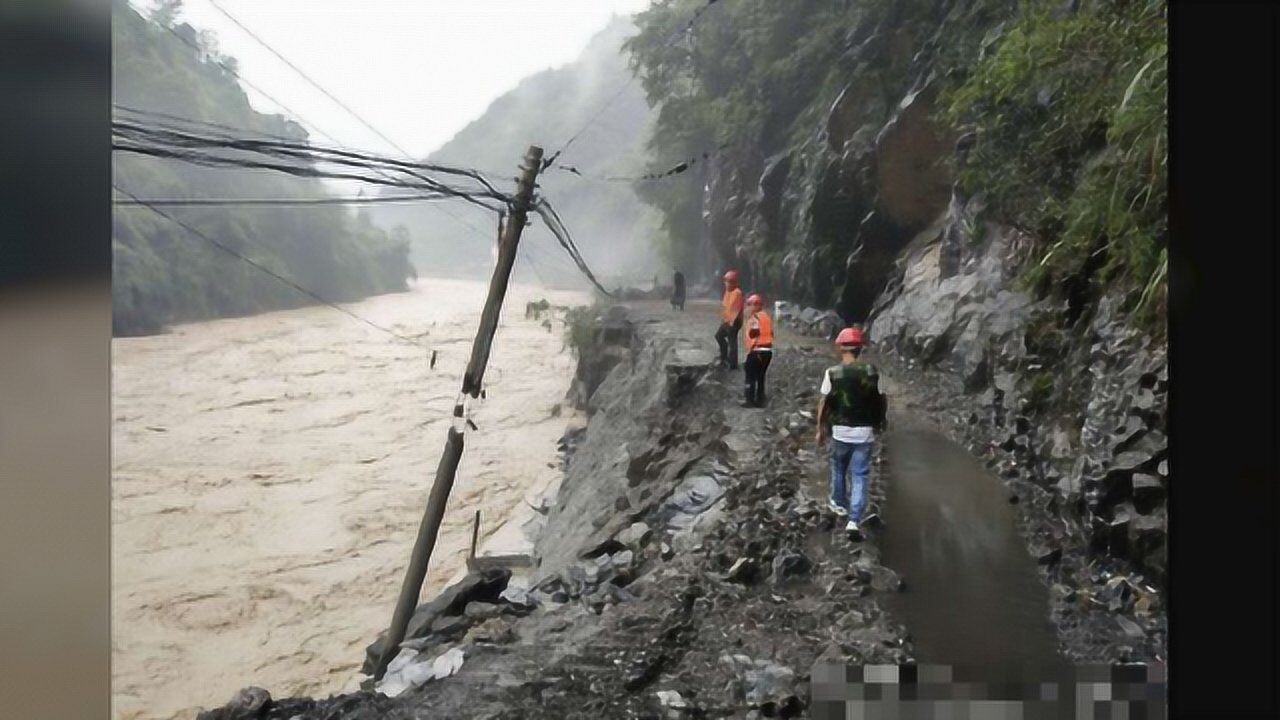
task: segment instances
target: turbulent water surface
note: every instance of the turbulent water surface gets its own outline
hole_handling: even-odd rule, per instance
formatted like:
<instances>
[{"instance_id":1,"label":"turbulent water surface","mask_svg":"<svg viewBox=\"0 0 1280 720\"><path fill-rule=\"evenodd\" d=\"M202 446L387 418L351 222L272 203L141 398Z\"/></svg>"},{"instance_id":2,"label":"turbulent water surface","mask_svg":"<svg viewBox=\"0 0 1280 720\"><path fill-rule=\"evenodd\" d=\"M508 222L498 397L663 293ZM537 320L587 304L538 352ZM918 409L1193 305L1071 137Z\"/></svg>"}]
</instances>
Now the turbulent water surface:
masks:
<instances>
[{"instance_id":1,"label":"turbulent water surface","mask_svg":"<svg viewBox=\"0 0 1280 720\"><path fill-rule=\"evenodd\" d=\"M118 718L193 717L197 706L218 706L245 684L263 685L275 695L321 695L355 688L364 647L388 622L443 442L486 290L482 283L424 278L409 293L381 296L348 307L374 322L417 339L426 349L400 342L329 308L319 307L180 326L167 335L113 341L113 715ZM490 363L487 398L473 412L479 432L471 432L423 595L436 591L463 565L474 509L483 511L482 537L496 533L530 495L556 480L556 441L566 425L557 408L573 374L560 323L524 318L525 302L544 297L561 305L583 302L580 295L512 286ZM432 348L440 353L434 370L429 367Z\"/></svg>"}]
</instances>

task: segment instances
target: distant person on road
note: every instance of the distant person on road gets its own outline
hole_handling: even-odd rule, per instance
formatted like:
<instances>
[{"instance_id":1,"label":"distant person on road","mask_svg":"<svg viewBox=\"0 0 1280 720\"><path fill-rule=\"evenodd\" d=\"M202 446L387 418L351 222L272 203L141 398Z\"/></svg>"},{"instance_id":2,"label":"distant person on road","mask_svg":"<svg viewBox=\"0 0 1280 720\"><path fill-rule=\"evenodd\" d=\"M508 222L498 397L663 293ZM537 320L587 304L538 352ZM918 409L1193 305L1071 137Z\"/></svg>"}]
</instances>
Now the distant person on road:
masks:
<instances>
[{"instance_id":1,"label":"distant person on road","mask_svg":"<svg viewBox=\"0 0 1280 720\"><path fill-rule=\"evenodd\" d=\"M738 334L742 326L743 318L743 293L738 287L738 273L734 270L729 270L723 275L725 289L723 297L720 317L721 323L715 337L719 347L719 360L721 367L726 367L731 370L736 370L738 366Z\"/></svg>"},{"instance_id":2,"label":"distant person on road","mask_svg":"<svg viewBox=\"0 0 1280 720\"><path fill-rule=\"evenodd\" d=\"M884 428L887 407L886 400L878 385L878 370L871 364L859 359L865 346L861 328L851 327L841 330L835 341L839 351L841 363L825 371L821 384L816 439L820 446L825 439L830 425L831 446L830 509L839 516L847 516L846 530L857 538L867 498L867 486L876 431ZM848 483L852 469L852 486Z\"/></svg>"},{"instance_id":3,"label":"distant person on road","mask_svg":"<svg viewBox=\"0 0 1280 720\"><path fill-rule=\"evenodd\" d=\"M743 364L745 376L745 400L743 407L765 407L765 377L772 358L773 346L773 332L771 319L763 309L763 300L759 294L753 294L746 299L748 317L745 324L746 330L745 344L747 352Z\"/></svg>"},{"instance_id":4,"label":"distant person on road","mask_svg":"<svg viewBox=\"0 0 1280 720\"><path fill-rule=\"evenodd\" d=\"M683 274L678 269L674 271L673 284L673 292L671 300L671 304L674 309L684 310L686 295L685 279Z\"/></svg>"}]
</instances>

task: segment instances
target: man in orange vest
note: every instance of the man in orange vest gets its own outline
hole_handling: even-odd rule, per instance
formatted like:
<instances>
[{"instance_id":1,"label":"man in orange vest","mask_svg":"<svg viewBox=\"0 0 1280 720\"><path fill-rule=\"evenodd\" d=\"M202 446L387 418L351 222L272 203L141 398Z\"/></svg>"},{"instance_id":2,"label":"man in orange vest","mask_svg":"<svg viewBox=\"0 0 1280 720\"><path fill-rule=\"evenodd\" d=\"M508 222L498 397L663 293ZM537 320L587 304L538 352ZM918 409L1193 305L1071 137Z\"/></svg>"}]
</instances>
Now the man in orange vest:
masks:
<instances>
[{"instance_id":1,"label":"man in orange vest","mask_svg":"<svg viewBox=\"0 0 1280 720\"><path fill-rule=\"evenodd\" d=\"M746 321L747 332L745 341L747 354L743 364L745 375L745 401L743 406L762 408L765 404L765 378L772 357L773 345L772 320L762 308L763 302L760 294L753 294L746 299L746 305L749 315Z\"/></svg>"},{"instance_id":2,"label":"man in orange vest","mask_svg":"<svg viewBox=\"0 0 1280 720\"><path fill-rule=\"evenodd\" d=\"M738 342L738 333L742 326L743 318L743 295L738 286L738 273L732 269L724 274L725 291L722 299L721 324L715 335L719 348L721 366L735 371L738 366L737 356Z\"/></svg>"}]
</instances>

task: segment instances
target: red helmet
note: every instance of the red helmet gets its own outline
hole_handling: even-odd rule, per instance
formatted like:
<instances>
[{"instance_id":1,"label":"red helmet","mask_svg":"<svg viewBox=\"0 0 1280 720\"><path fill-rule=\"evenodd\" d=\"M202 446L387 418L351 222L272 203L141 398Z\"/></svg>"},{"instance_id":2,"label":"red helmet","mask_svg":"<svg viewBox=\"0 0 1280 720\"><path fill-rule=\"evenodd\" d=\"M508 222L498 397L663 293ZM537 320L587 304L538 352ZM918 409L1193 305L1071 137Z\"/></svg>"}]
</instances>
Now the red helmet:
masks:
<instances>
[{"instance_id":1,"label":"red helmet","mask_svg":"<svg viewBox=\"0 0 1280 720\"><path fill-rule=\"evenodd\" d=\"M838 335L836 339L836 344L842 346L853 346L855 347L864 345L864 337L861 329L857 327L849 327L842 330Z\"/></svg>"},{"instance_id":2,"label":"red helmet","mask_svg":"<svg viewBox=\"0 0 1280 720\"><path fill-rule=\"evenodd\" d=\"M763 306L763 299L761 295L757 294L751 294L745 301L747 305L752 305Z\"/></svg>"},{"instance_id":3,"label":"red helmet","mask_svg":"<svg viewBox=\"0 0 1280 720\"><path fill-rule=\"evenodd\" d=\"M724 274L723 279L729 282L736 282L738 279L738 272L735 270L729 270Z\"/></svg>"}]
</instances>

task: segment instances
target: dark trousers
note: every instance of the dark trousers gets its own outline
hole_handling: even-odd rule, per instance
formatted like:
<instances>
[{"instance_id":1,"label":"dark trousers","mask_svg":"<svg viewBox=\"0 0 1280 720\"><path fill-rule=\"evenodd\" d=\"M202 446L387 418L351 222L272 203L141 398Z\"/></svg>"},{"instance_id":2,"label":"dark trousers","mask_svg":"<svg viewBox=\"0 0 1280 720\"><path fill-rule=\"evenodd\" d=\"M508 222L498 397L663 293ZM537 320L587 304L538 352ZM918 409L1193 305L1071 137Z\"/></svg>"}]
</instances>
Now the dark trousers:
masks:
<instances>
[{"instance_id":1,"label":"dark trousers","mask_svg":"<svg viewBox=\"0 0 1280 720\"><path fill-rule=\"evenodd\" d=\"M677 308L682 311L684 310L685 301L685 297L683 293L675 294L671 299L671 304L674 310Z\"/></svg>"},{"instance_id":2,"label":"dark trousers","mask_svg":"<svg viewBox=\"0 0 1280 720\"><path fill-rule=\"evenodd\" d=\"M738 366L738 338L739 326L722 323L715 336L717 342L719 346L720 362L729 368L736 370Z\"/></svg>"},{"instance_id":3,"label":"dark trousers","mask_svg":"<svg viewBox=\"0 0 1280 720\"><path fill-rule=\"evenodd\" d=\"M745 399L747 404L763 407L766 399L765 390L766 374L772 358L772 352L753 352L748 353L743 363L745 378Z\"/></svg>"}]
</instances>

